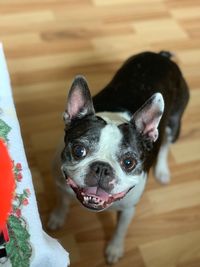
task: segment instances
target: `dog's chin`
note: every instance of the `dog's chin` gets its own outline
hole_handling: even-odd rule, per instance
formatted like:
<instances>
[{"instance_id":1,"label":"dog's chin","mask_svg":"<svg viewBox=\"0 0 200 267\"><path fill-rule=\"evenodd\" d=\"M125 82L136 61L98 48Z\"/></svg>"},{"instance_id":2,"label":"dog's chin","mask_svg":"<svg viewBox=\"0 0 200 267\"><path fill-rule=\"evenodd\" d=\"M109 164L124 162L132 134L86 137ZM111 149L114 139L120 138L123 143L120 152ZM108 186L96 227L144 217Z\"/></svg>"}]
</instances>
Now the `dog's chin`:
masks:
<instances>
[{"instance_id":1,"label":"dog's chin","mask_svg":"<svg viewBox=\"0 0 200 267\"><path fill-rule=\"evenodd\" d=\"M114 202L123 198L134 186L122 192L114 194L109 194L102 189L101 188L93 187L84 187L82 188L77 185L71 178L67 177L67 184L72 188L81 204L85 207L91 210L96 211L101 211L110 207Z\"/></svg>"}]
</instances>

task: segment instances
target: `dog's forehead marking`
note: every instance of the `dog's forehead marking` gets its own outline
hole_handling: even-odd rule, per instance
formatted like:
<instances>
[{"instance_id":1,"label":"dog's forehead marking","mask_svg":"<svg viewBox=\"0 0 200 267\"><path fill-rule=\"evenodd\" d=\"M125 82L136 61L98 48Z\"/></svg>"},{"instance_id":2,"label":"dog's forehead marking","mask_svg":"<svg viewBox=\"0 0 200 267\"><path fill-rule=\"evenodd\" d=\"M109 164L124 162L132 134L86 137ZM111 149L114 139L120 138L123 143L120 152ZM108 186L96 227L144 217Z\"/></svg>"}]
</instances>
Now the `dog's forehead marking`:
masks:
<instances>
[{"instance_id":1,"label":"dog's forehead marking","mask_svg":"<svg viewBox=\"0 0 200 267\"><path fill-rule=\"evenodd\" d=\"M99 151L98 151L102 158L109 159L110 157L114 157L119 149L120 144L122 139L122 134L117 125L113 124L107 124L102 130L100 135L99 146Z\"/></svg>"},{"instance_id":2,"label":"dog's forehead marking","mask_svg":"<svg viewBox=\"0 0 200 267\"><path fill-rule=\"evenodd\" d=\"M102 160L106 160L110 162L110 164L113 160L115 161L121 149L121 146L123 138L123 132L119 129L119 125L126 123L130 120L130 114L127 112L100 112L102 113L97 113L97 115L105 120L107 124L101 131L98 147L99 147L98 154L98 155L101 159Z\"/></svg>"}]
</instances>

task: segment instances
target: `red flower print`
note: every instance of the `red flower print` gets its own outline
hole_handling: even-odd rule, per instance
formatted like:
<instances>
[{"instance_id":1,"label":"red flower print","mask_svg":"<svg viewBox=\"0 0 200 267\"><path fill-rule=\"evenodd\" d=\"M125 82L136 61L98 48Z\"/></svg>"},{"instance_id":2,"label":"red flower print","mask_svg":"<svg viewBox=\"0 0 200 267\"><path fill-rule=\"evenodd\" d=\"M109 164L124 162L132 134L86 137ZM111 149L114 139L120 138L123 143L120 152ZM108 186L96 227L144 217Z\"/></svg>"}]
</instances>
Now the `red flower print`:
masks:
<instances>
[{"instance_id":1,"label":"red flower print","mask_svg":"<svg viewBox=\"0 0 200 267\"><path fill-rule=\"evenodd\" d=\"M17 176L17 181L20 182L21 182L22 178L22 174L20 173L18 173Z\"/></svg>"},{"instance_id":2,"label":"red flower print","mask_svg":"<svg viewBox=\"0 0 200 267\"><path fill-rule=\"evenodd\" d=\"M21 210L19 209L18 208L15 212L15 213L17 217L21 217Z\"/></svg>"},{"instance_id":3,"label":"red flower print","mask_svg":"<svg viewBox=\"0 0 200 267\"><path fill-rule=\"evenodd\" d=\"M17 163L16 165L16 169L19 171L23 170L22 169L22 167L21 163Z\"/></svg>"},{"instance_id":4,"label":"red flower print","mask_svg":"<svg viewBox=\"0 0 200 267\"><path fill-rule=\"evenodd\" d=\"M24 198L22 202L23 205L25 206L29 204L28 199L26 198Z\"/></svg>"}]
</instances>

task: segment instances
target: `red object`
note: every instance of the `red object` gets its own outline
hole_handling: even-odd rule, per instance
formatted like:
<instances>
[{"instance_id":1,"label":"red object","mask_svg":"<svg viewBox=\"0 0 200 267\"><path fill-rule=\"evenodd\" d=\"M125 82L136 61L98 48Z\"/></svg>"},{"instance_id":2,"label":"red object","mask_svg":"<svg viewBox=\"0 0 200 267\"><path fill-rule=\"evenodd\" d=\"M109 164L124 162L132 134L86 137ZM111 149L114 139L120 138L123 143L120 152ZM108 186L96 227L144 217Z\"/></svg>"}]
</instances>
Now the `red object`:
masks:
<instances>
[{"instance_id":1,"label":"red object","mask_svg":"<svg viewBox=\"0 0 200 267\"><path fill-rule=\"evenodd\" d=\"M4 232L6 228L6 222L12 207L13 191L14 193L15 185L15 181L13 172L12 167L13 169L13 165L7 150L7 148L2 139L0 139L0 232L2 231Z\"/></svg>"},{"instance_id":2,"label":"red object","mask_svg":"<svg viewBox=\"0 0 200 267\"><path fill-rule=\"evenodd\" d=\"M9 235L8 230L6 224L2 231L5 242L8 242L9 240Z\"/></svg>"}]
</instances>

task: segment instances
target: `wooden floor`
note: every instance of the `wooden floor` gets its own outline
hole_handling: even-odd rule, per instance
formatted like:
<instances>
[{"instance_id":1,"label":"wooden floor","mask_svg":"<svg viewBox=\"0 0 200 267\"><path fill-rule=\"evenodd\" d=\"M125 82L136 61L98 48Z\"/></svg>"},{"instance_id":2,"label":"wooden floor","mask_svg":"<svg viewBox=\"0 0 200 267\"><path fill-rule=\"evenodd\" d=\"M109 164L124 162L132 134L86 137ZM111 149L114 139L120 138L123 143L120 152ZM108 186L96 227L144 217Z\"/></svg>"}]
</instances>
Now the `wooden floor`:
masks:
<instances>
[{"instance_id":1,"label":"wooden floor","mask_svg":"<svg viewBox=\"0 0 200 267\"><path fill-rule=\"evenodd\" d=\"M200 267L200 261L200 0L57 0L7 0L0 2L0 38L3 42L14 92L14 96L27 155L32 172L40 210L43 222L45 226L49 214L55 203L55 190L51 175L51 159L58 141L63 133L63 125L61 117L65 105L67 92L71 81L75 74L84 74L87 78L94 94L107 83L117 69L126 58L135 53L146 50L169 50L176 54L176 60L182 69L191 89L191 99L186 113L184 117L181 138L171 149L170 156L170 165L172 173L172 182L167 186L158 185L151 176L146 190L141 201L138 206L136 215L130 227L127 235L125 256L116 266L126 267L130 266L145 267ZM74 203L65 226L62 230L52 233L70 253L72 267L101 267L106 266L103 255L103 250L110 237L115 224L115 215L110 213L91 213L82 208L78 203Z\"/></svg>"}]
</instances>

